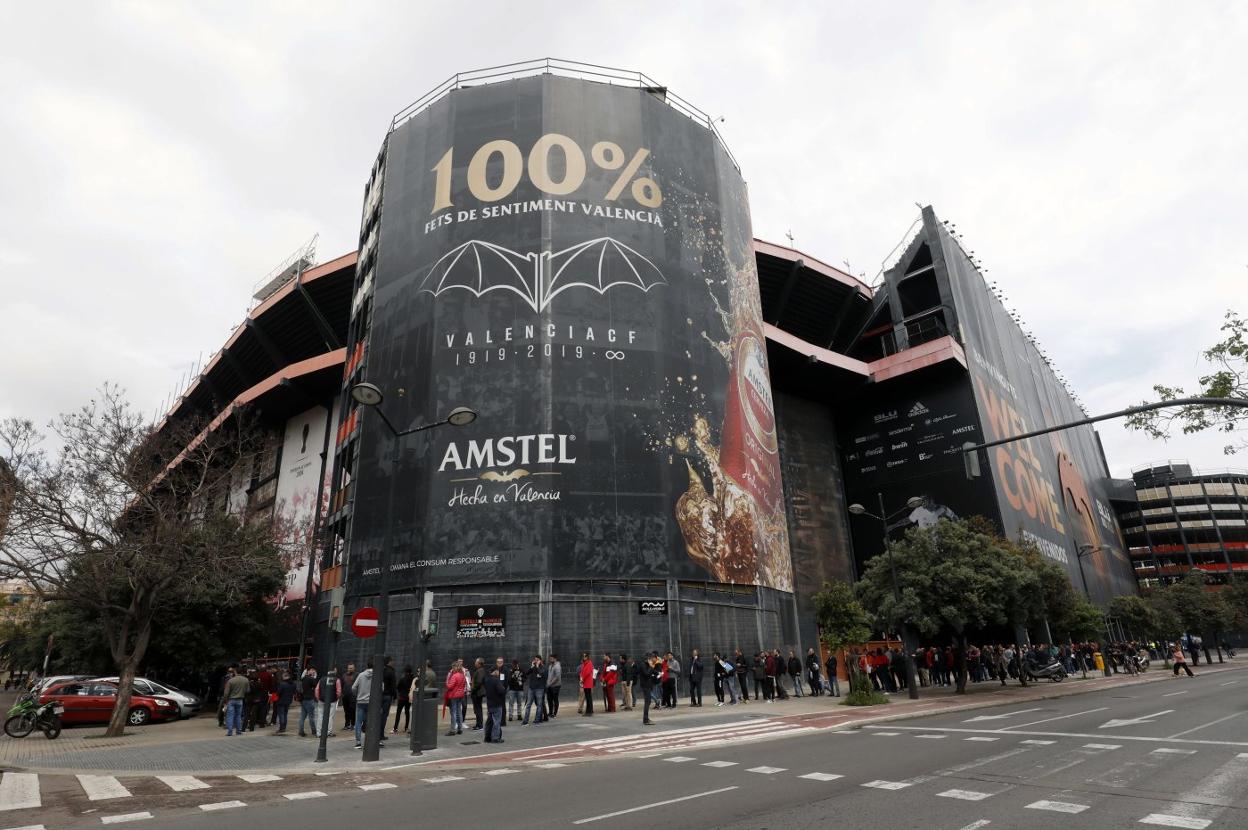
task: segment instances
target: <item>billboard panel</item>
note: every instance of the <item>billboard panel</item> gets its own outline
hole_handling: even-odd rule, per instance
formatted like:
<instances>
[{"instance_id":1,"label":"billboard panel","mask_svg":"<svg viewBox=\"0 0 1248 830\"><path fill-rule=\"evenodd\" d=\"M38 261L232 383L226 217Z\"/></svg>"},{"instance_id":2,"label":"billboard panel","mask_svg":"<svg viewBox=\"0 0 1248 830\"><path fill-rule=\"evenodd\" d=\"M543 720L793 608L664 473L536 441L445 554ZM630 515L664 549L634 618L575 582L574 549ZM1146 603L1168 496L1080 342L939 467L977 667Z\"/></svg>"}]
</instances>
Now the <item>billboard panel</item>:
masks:
<instances>
[{"instance_id":1,"label":"billboard panel","mask_svg":"<svg viewBox=\"0 0 1248 830\"><path fill-rule=\"evenodd\" d=\"M327 412L324 406L315 406L289 419L285 426L273 516L283 540L283 555L286 574L284 585L276 600L279 608L304 599L307 586L308 570L319 558L315 555L317 506L316 501L325 474L323 457ZM323 501L329 497L327 486L322 495Z\"/></svg>"},{"instance_id":2,"label":"billboard panel","mask_svg":"<svg viewBox=\"0 0 1248 830\"><path fill-rule=\"evenodd\" d=\"M1084 562L1089 587L1094 599L1105 600L1119 594L1136 592L1136 582L1108 496L1109 474L1093 428L1086 426L989 449L988 469L995 486L1005 532L1034 542L1045 555L1066 567L1075 585L1082 588L1076 553L1080 546L1097 546L1102 549ZM939 250L932 254L946 266L986 440L994 440L1086 417L962 251L927 210L926 222L929 244L938 239Z\"/></svg>"},{"instance_id":3,"label":"billboard panel","mask_svg":"<svg viewBox=\"0 0 1248 830\"><path fill-rule=\"evenodd\" d=\"M666 577L758 584L790 591L792 579L747 197L743 180L710 130L666 105L660 94L546 75L455 91L394 131L387 140L375 293L368 339L367 376L386 391L388 416L401 427L436 420L455 406L471 406L481 417L463 430L447 427L410 439L392 465L384 430L365 428L356 475L351 564L357 589L376 576L391 483L397 492L391 570L412 586L423 570L428 584L541 578Z\"/></svg>"}]
</instances>

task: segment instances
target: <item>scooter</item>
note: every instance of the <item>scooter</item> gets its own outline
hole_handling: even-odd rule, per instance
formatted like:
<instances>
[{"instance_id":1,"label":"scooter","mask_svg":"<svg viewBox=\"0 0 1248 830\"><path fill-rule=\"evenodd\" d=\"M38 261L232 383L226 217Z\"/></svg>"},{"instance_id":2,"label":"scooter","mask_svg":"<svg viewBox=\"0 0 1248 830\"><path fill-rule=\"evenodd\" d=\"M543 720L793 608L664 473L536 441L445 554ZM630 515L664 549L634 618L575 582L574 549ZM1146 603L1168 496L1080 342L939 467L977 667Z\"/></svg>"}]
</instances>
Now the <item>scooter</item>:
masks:
<instances>
[{"instance_id":1,"label":"scooter","mask_svg":"<svg viewBox=\"0 0 1248 830\"><path fill-rule=\"evenodd\" d=\"M1046 678L1054 682L1060 682L1067 677L1067 672L1060 662L1056 660L1050 660L1043 664L1028 660L1025 665L1030 679L1035 680Z\"/></svg>"}]
</instances>

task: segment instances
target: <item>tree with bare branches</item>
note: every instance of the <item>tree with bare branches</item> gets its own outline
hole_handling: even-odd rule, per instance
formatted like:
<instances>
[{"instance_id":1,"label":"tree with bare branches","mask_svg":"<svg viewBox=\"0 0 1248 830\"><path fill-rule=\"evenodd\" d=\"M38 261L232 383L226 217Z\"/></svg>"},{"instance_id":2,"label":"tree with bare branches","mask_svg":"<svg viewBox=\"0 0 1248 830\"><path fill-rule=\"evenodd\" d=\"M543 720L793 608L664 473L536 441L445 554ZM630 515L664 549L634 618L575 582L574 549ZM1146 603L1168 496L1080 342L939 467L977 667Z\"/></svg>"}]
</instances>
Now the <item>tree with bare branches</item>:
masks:
<instances>
[{"instance_id":1,"label":"tree with bare branches","mask_svg":"<svg viewBox=\"0 0 1248 830\"><path fill-rule=\"evenodd\" d=\"M25 580L46 603L68 603L91 612L101 629L119 676L118 695L106 735L121 736L128 721L133 680L161 616L210 593L231 595L268 578L280 580L280 551L272 524L225 511L232 480L252 464L261 447L261 435L240 411L230 412L209 423L167 422L154 429L128 402L119 388L106 385L95 399L77 411L60 416L50 426L56 448L45 447L46 436L28 420L0 420L0 454L8 468L11 494L7 527L0 539L0 575Z\"/></svg>"}]
</instances>

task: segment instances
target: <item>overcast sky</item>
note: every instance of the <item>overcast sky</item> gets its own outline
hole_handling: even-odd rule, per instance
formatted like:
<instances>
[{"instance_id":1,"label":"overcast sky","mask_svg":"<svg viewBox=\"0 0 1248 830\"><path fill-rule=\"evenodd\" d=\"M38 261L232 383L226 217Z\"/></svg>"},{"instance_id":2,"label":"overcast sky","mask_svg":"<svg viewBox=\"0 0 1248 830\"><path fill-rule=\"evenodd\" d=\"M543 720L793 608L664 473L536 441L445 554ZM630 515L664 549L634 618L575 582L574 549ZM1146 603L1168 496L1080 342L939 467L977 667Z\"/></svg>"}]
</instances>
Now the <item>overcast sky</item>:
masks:
<instances>
[{"instance_id":1,"label":"overcast sky","mask_svg":"<svg viewBox=\"0 0 1248 830\"><path fill-rule=\"evenodd\" d=\"M42 421L81 403L105 379L122 383L141 407L154 412L200 355L206 360L243 318L255 282L316 232L322 260L354 249L362 187L392 114L456 71L548 55L641 70L716 117L750 184L756 236L782 243L790 230L800 250L872 278L925 203L953 222L1092 412L1123 407L1148 397L1153 382L1194 384L1200 349L1214 341L1225 309L1248 313L1248 3L588 3L40 3L0 1L5 44L0 53L0 356L0 415L20 414ZM1109 423L1100 430L1114 473L1166 458L1188 458L1197 468L1248 467L1248 459L1223 457L1221 436L1178 437L1163 445Z\"/></svg>"}]
</instances>

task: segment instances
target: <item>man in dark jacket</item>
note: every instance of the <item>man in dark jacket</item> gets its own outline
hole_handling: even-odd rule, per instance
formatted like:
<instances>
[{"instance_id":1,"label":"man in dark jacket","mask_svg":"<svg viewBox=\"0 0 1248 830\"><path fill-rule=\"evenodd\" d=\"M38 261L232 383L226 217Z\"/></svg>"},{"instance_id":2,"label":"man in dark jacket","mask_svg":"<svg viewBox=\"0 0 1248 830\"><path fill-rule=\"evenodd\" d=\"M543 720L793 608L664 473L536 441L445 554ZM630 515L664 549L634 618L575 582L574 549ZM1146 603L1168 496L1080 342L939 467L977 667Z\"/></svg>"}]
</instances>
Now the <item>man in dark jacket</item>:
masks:
<instances>
[{"instance_id":1,"label":"man in dark jacket","mask_svg":"<svg viewBox=\"0 0 1248 830\"><path fill-rule=\"evenodd\" d=\"M472 729L477 732L484 728L483 709L485 694L485 681L488 675L483 658L475 658L472 676L472 688L470 692L476 722Z\"/></svg>"},{"instance_id":2,"label":"man in dark jacket","mask_svg":"<svg viewBox=\"0 0 1248 830\"><path fill-rule=\"evenodd\" d=\"M689 662L688 674L690 686L690 707L702 707L702 683L704 670L699 650L693 649Z\"/></svg>"},{"instance_id":3,"label":"man in dark jacket","mask_svg":"<svg viewBox=\"0 0 1248 830\"><path fill-rule=\"evenodd\" d=\"M806 675L810 690L812 696L821 696L823 692L821 678L822 675L819 658L814 648L808 648L806 658Z\"/></svg>"},{"instance_id":4,"label":"man in dark jacket","mask_svg":"<svg viewBox=\"0 0 1248 830\"><path fill-rule=\"evenodd\" d=\"M795 697L802 697L802 662L796 655L794 650L790 648L787 663L787 673L789 674L794 691Z\"/></svg>"},{"instance_id":5,"label":"man in dark jacket","mask_svg":"<svg viewBox=\"0 0 1248 830\"><path fill-rule=\"evenodd\" d=\"M644 665L640 667L639 679L644 704L643 709L643 725L654 725L648 716L652 702L652 691L659 682L660 672L658 665L660 661L657 655L653 653L647 656Z\"/></svg>"},{"instance_id":6,"label":"man in dark jacket","mask_svg":"<svg viewBox=\"0 0 1248 830\"><path fill-rule=\"evenodd\" d=\"M536 711L533 722L536 726L544 721L543 710L545 703L545 693L547 681L547 668L543 665L540 655L535 655L526 674L526 700L522 725L528 725L532 707L536 706Z\"/></svg>"},{"instance_id":7,"label":"man in dark jacket","mask_svg":"<svg viewBox=\"0 0 1248 830\"><path fill-rule=\"evenodd\" d=\"M505 671L503 658L498 657L494 668L482 680L483 696L488 713L485 728L484 742L503 743L502 726L504 718L504 710L507 697L507 685L503 676Z\"/></svg>"},{"instance_id":8,"label":"man in dark jacket","mask_svg":"<svg viewBox=\"0 0 1248 830\"><path fill-rule=\"evenodd\" d=\"M639 672L637 662L625 654L621 654L619 658L621 684L622 708L626 710L632 710L634 703L634 697L633 688L638 679Z\"/></svg>"},{"instance_id":9,"label":"man in dark jacket","mask_svg":"<svg viewBox=\"0 0 1248 830\"><path fill-rule=\"evenodd\" d=\"M352 690L357 674L355 664L348 662L345 673L341 674L341 679L343 691L342 704L344 715L344 731L353 731L354 727L356 704L356 697Z\"/></svg>"},{"instance_id":10,"label":"man in dark jacket","mask_svg":"<svg viewBox=\"0 0 1248 830\"><path fill-rule=\"evenodd\" d=\"M381 741L383 746L387 736L385 728L392 705L397 696L397 673L394 667L393 657L387 656L384 658L383 673L383 693L381 725Z\"/></svg>"},{"instance_id":11,"label":"man in dark jacket","mask_svg":"<svg viewBox=\"0 0 1248 830\"><path fill-rule=\"evenodd\" d=\"M749 699L748 686L752 675L753 661L738 648L734 655L734 662L736 669L737 680L739 687L743 703L748 703Z\"/></svg>"}]
</instances>

